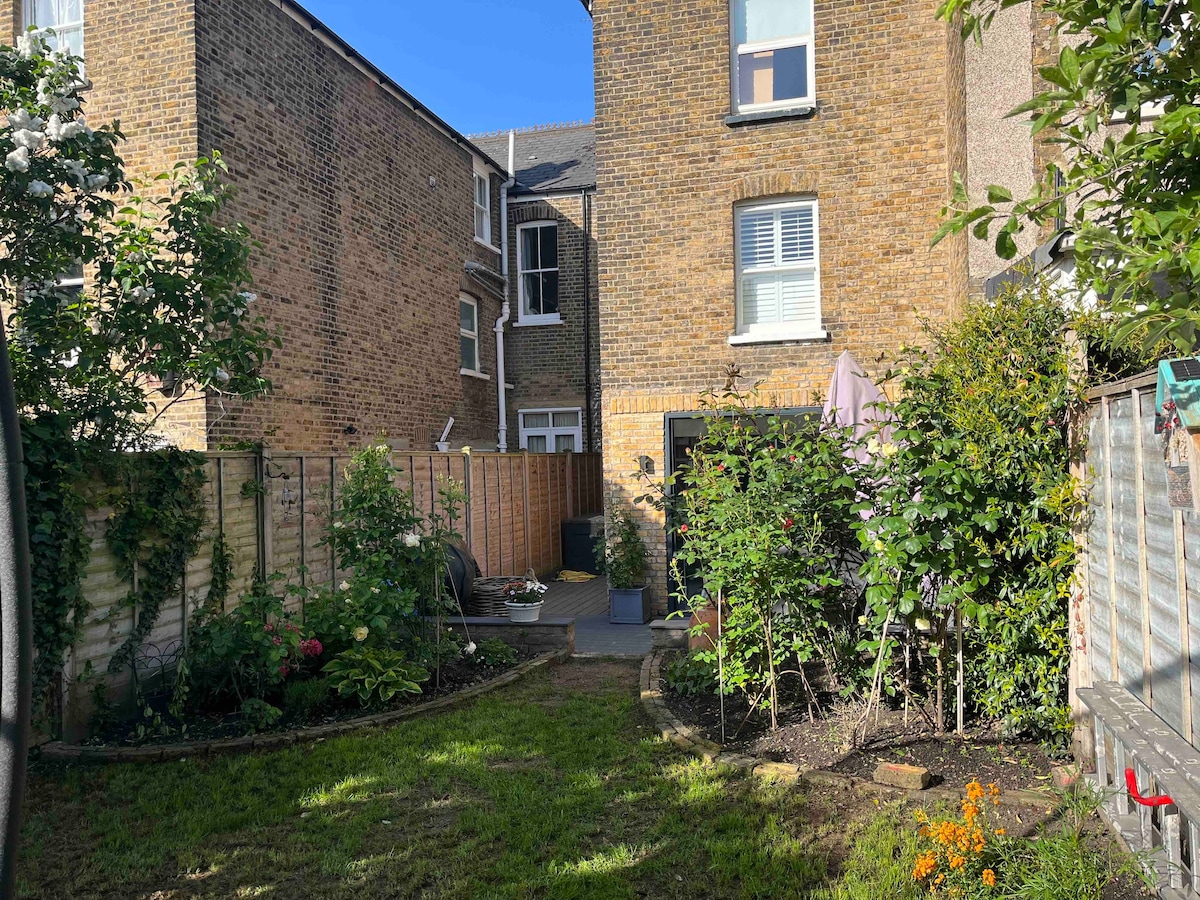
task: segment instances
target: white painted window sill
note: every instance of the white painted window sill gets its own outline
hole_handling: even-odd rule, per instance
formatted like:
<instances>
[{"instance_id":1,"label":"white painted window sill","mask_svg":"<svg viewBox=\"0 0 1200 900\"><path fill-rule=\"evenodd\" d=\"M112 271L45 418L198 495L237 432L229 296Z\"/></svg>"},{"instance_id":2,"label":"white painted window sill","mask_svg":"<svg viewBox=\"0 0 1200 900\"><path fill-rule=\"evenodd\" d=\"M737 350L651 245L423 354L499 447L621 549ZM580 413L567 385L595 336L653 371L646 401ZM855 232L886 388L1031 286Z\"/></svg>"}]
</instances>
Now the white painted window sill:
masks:
<instances>
[{"instance_id":1,"label":"white painted window sill","mask_svg":"<svg viewBox=\"0 0 1200 900\"><path fill-rule=\"evenodd\" d=\"M497 255L501 255L501 249L482 239L475 235L474 242L477 244L487 249Z\"/></svg>"},{"instance_id":2,"label":"white painted window sill","mask_svg":"<svg viewBox=\"0 0 1200 900\"><path fill-rule=\"evenodd\" d=\"M490 375L464 368L460 368L460 374L464 376L470 377L486 381L490 381Z\"/></svg>"},{"instance_id":3,"label":"white painted window sill","mask_svg":"<svg viewBox=\"0 0 1200 900\"><path fill-rule=\"evenodd\" d=\"M532 327L564 324L560 316L555 316L551 317L539 317L520 319L514 324L514 327Z\"/></svg>"},{"instance_id":4,"label":"white painted window sill","mask_svg":"<svg viewBox=\"0 0 1200 900\"><path fill-rule=\"evenodd\" d=\"M817 330L800 330L790 331L786 330L730 335L727 342L731 345L809 341L823 341L828 339L828 333L823 329Z\"/></svg>"}]
</instances>

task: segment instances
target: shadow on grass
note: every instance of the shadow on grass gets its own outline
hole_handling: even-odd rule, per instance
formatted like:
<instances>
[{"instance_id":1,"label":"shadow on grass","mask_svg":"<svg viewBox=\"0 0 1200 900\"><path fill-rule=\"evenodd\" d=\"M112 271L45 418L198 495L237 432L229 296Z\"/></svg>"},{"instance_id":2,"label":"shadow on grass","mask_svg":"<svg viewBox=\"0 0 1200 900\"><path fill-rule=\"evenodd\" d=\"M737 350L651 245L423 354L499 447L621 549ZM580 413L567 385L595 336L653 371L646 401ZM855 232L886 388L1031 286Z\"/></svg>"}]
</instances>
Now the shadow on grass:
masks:
<instances>
[{"instance_id":1,"label":"shadow on grass","mask_svg":"<svg viewBox=\"0 0 1200 900\"><path fill-rule=\"evenodd\" d=\"M636 663L577 660L450 713L418 719L393 729L272 753L149 765L36 769L31 782L21 870L21 896L110 898L259 897L426 897L567 898L796 896L825 882L852 809L698 763L659 741L640 716Z\"/></svg>"}]
</instances>

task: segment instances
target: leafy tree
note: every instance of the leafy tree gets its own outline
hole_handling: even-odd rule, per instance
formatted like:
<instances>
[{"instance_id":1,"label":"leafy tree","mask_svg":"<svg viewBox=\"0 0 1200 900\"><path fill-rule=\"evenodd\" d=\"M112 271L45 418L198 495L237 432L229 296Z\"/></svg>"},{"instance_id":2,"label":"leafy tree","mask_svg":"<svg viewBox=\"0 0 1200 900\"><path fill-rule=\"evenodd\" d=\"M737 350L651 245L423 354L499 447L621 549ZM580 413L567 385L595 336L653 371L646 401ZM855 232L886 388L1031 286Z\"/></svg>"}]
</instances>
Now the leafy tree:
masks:
<instances>
[{"instance_id":1,"label":"leafy tree","mask_svg":"<svg viewBox=\"0 0 1200 900\"><path fill-rule=\"evenodd\" d=\"M1107 300L1124 321L1119 338L1142 337L1150 346L1166 338L1184 352L1191 352L1200 336L1200 107L1200 4L1194 0L1043 0L1040 7L1057 17L1057 33L1063 46L1056 64L1038 70L1050 87L1009 113L1032 116L1032 133L1060 148L1064 162L1060 176L1050 167L1027 197L1016 198L1002 185L990 185L986 204L972 208L961 180L956 182L953 202L934 241L969 228L978 239L986 239L995 227L995 246L1001 258L1011 259L1016 253L1015 235L1028 226L1045 227L1062 216L1076 236L1075 251L1079 284ZM1027 0L944 0L938 14L962 25L963 34L980 40L998 12Z\"/></svg>"}]
</instances>

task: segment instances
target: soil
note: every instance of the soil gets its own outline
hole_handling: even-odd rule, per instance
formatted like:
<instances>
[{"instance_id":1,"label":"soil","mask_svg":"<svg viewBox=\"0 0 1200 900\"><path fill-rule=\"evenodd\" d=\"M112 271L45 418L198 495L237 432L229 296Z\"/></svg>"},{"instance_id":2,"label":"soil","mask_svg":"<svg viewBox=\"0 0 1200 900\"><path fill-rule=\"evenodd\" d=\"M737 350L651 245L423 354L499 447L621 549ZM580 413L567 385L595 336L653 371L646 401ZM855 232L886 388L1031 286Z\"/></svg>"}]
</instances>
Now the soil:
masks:
<instances>
[{"instance_id":1,"label":"soil","mask_svg":"<svg viewBox=\"0 0 1200 900\"><path fill-rule=\"evenodd\" d=\"M713 695L687 696L669 693L669 704L681 720L702 730L709 739L741 754L869 779L881 761L928 768L934 786L962 787L971 780L996 784L1003 790L1030 789L1048 785L1053 761L1038 744L1008 741L992 729L970 729L964 738L936 734L921 711L881 708L877 716L872 712L867 737L860 747L852 747L850 738L861 712L861 706L831 706L826 714L810 720L806 707L784 707L779 714L779 729L771 732L767 716L756 713L743 722L745 711L733 698L726 698L726 740L721 740L719 699Z\"/></svg>"},{"instance_id":2,"label":"soil","mask_svg":"<svg viewBox=\"0 0 1200 900\"><path fill-rule=\"evenodd\" d=\"M443 665L438 679L431 673L429 681L422 683L422 693L399 695L386 704L364 707L351 698L341 698L333 694L319 713L305 717L284 715L275 726L258 732L267 734L335 723L355 718L379 714L426 703L455 693L470 686L493 679L523 662L533 658L533 654L520 653L513 666L483 666L463 658ZM148 727L140 738L137 731L139 720L124 721L107 728L82 743L87 747L129 747L150 744L174 744L228 739L245 736L249 731L241 713L235 710L205 714L190 715L181 723L167 712L170 696L149 697L148 702L164 723L161 727Z\"/></svg>"}]
</instances>

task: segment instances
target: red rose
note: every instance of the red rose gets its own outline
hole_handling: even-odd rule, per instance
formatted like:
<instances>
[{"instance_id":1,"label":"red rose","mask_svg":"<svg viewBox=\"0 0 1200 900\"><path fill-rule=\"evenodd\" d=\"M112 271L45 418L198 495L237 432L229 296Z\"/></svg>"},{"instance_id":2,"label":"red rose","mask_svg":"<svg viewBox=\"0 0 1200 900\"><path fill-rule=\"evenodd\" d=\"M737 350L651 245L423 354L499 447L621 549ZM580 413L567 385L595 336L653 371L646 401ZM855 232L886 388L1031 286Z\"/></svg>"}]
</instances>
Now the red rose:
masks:
<instances>
[{"instance_id":1,"label":"red rose","mask_svg":"<svg viewBox=\"0 0 1200 900\"><path fill-rule=\"evenodd\" d=\"M680 533L685 533L688 531L688 527L686 524L682 524L679 529Z\"/></svg>"},{"instance_id":2,"label":"red rose","mask_svg":"<svg viewBox=\"0 0 1200 900\"><path fill-rule=\"evenodd\" d=\"M783 523L783 530L789 530L793 527L794 523L792 518L786 518Z\"/></svg>"}]
</instances>

